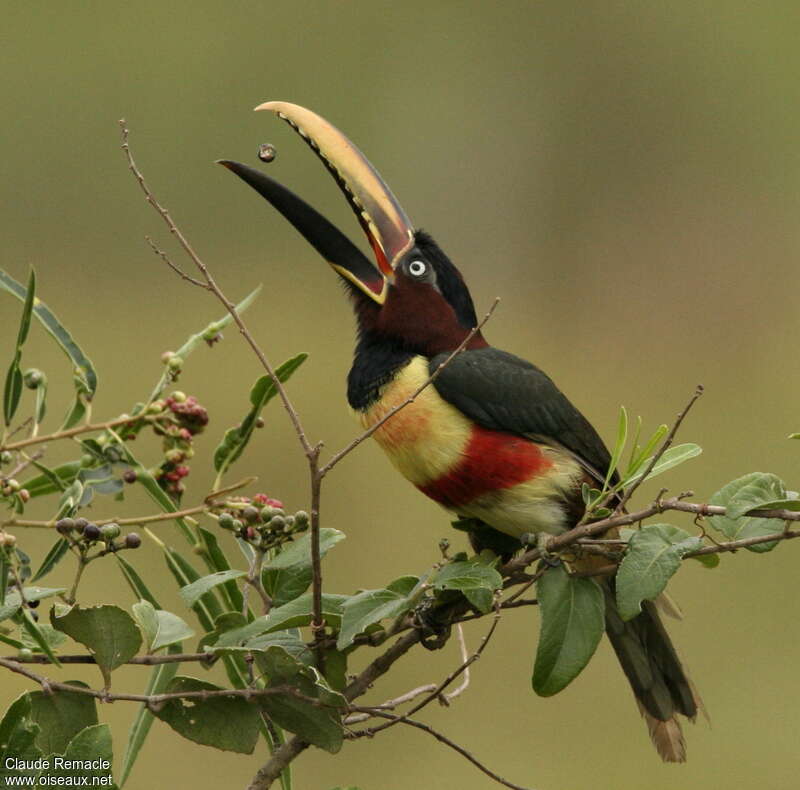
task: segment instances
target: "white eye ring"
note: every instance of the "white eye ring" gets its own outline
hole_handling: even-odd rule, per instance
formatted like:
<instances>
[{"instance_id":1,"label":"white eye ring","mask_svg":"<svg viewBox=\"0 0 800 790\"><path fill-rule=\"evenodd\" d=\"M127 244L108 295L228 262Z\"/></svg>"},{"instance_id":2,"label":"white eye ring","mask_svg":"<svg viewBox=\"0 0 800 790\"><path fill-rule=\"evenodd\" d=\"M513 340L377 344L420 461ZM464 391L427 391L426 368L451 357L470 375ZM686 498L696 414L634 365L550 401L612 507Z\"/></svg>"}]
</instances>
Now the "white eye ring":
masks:
<instances>
[{"instance_id":1,"label":"white eye ring","mask_svg":"<svg viewBox=\"0 0 800 790\"><path fill-rule=\"evenodd\" d=\"M408 270L411 275L415 277L420 277L424 275L427 271L427 267L426 263L420 260L415 260L410 262L408 266Z\"/></svg>"}]
</instances>

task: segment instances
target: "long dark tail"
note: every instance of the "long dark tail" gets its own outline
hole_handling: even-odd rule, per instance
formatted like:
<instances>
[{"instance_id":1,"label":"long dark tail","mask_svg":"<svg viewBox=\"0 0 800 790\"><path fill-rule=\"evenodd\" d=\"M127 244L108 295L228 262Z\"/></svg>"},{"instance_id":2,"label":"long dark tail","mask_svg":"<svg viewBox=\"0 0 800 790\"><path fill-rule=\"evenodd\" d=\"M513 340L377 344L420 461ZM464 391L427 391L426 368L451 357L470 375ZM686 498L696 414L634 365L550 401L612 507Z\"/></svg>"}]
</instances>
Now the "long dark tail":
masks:
<instances>
[{"instance_id":1,"label":"long dark tail","mask_svg":"<svg viewBox=\"0 0 800 790\"><path fill-rule=\"evenodd\" d=\"M620 617L615 598L613 580L602 584L606 599L606 631L635 696L641 712L646 721L651 738L659 754L665 762L684 762L686 758L685 742L677 714L681 714L694 721L701 704L693 689L653 603L644 600L641 614L625 623Z\"/></svg>"}]
</instances>

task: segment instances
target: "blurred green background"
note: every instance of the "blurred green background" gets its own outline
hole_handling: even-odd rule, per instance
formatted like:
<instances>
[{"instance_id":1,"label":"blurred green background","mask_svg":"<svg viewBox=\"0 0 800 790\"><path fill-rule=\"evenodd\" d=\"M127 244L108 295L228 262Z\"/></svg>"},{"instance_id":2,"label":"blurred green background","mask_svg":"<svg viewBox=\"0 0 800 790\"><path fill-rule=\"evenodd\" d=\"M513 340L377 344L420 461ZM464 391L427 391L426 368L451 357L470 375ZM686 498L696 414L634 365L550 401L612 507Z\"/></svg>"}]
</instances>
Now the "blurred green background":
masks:
<instances>
[{"instance_id":1,"label":"blurred green background","mask_svg":"<svg viewBox=\"0 0 800 790\"><path fill-rule=\"evenodd\" d=\"M147 394L160 371L159 355L222 313L210 296L179 281L147 248L143 235L173 243L128 174L119 147L118 117L129 120L133 153L155 191L234 299L263 282L265 292L246 318L273 362L305 349L312 355L289 388L311 436L337 449L356 433L343 394L352 348L352 317L333 275L288 225L214 160L226 156L254 164L257 144L272 141L279 153L269 172L312 201L360 242L360 233L338 191L314 156L276 118L250 111L261 100L284 99L311 107L344 130L378 167L414 221L433 233L463 271L481 312L499 295L503 301L486 332L492 342L539 363L611 442L620 403L651 427L671 420L699 381L707 387L680 438L701 443L705 454L640 494L642 504L661 482L675 492L691 487L701 502L731 478L754 470L776 472L797 488L800 446L785 437L800 428L797 355L800 162L800 10L795 2L404 2L45 2L3 3L0 61L3 77L2 266L21 280L35 264L42 298L66 321L101 372L94 417L110 419ZM621 672L605 641L584 675L555 699L539 699L529 689L539 616L531 609L505 615L487 655L473 668L471 688L448 709L430 707L424 717L511 780L539 790L796 787L800 691L796 647L800 631L793 594L798 546L789 543L768 555L727 555L715 572L690 562L669 588L684 609L685 621L668 625L714 720L688 727L689 763L664 767L655 755ZM346 593L427 568L445 534L461 545L444 514L397 476L372 444L345 461L325 485L323 522L349 534L326 561L326 590ZM492 783L459 757L419 731L397 727L373 740L347 744L338 757L312 750L296 764L296 787L317 790L353 783L365 790L485 788ZM194 354L179 385L209 408L212 422L200 438L185 503L199 501L211 485L210 454L225 428L239 421L259 365L234 331L221 346ZM242 788L265 758L264 750L245 758L192 745L156 722L128 787ZM264 429L230 477L256 471L263 489L295 509L308 506L304 463L285 415L273 404ZM442 677L459 662L454 643L439 653L413 653L371 694L373 702ZM51 378L51 428L56 428L70 388L66 361L36 326L23 361L43 368ZM85 602L133 602L111 562L90 567L82 594ZM131 557L168 607L182 609L158 549L149 542ZM121 756L134 707L119 703L101 708ZM9 358L20 306L3 296L4 349ZM147 670L131 668L115 673L116 690L143 690ZM30 686L6 674L0 685L2 706ZM20 533L21 544L39 559L52 537ZM64 673L100 685L99 672L86 667ZM128 513L152 513L152 505L132 494ZM122 515L107 499L93 509L97 517ZM181 542L174 526L162 524L157 531L176 546ZM158 445L142 441L137 452L156 461ZM480 622L466 632L474 648L487 627Z\"/></svg>"}]
</instances>

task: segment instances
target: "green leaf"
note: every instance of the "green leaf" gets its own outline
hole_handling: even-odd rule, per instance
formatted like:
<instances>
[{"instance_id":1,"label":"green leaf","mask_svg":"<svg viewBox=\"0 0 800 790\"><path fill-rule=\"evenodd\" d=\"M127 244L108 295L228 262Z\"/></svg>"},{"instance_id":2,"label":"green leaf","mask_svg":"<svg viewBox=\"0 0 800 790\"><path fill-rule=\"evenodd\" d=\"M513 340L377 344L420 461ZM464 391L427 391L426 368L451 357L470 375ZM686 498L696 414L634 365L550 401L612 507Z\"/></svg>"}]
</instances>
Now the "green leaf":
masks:
<instances>
[{"instance_id":1,"label":"green leaf","mask_svg":"<svg viewBox=\"0 0 800 790\"><path fill-rule=\"evenodd\" d=\"M286 569L304 565L311 566L311 534L306 533L291 543L264 566L270 569ZM346 537L344 533L336 529L330 528L321 528L319 534L320 556L324 557L331 548Z\"/></svg>"},{"instance_id":2,"label":"green leaf","mask_svg":"<svg viewBox=\"0 0 800 790\"><path fill-rule=\"evenodd\" d=\"M23 380L19 364L20 358L20 354L18 350L7 372L4 387L4 396L3 405L4 419L6 426L9 426L18 407L22 392Z\"/></svg>"},{"instance_id":3,"label":"green leaf","mask_svg":"<svg viewBox=\"0 0 800 790\"><path fill-rule=\"evenodd\" d=\"M125 663L137 653L142 641L140 632L130 615L122 609L113 605L104 605L86 608L74 605L62 616L56 615L55 610L51 610L51 624L85 646L94 657L103 675L106 687L110 685L110 672Z\"/></svg>"},{"instance_id":4,"label":"green leaf","mask_svg":"<svg viewBox=\"0 0 800 790\"><path fill-rule=\"evenodd\" d=\"M212 337L232 323L233 317L227 311L222 318L212 322L199 332L192 334L181 347L174 354L185 360L197 347L207 342L207 338ZM167 387L173 380L166 369L150 396L148 403L159 398ZM235 307L237 313L241 314L246 311L261 291L261 286L258 286Z\"/></svg>"},{"instance_id":5,"label":"green leaf","mask_svg":"<svg viewBox=\"0 0 800 790\"><path fill-rule=\"evenodd\" d=\"M134 617L141 629L146 641L148 653L154 653L161 648L171 644L178 643L195 635L194 631L177 615L154 607L149 601L141 600L132 607Z\"/></svg>"},{"instance_id":6,"label":"green leaf","mask_svg":"<svg viewBox=\"0 0 800 790\"><path fill-rule=\"evenodd\" d=\"M75 479L64 491L61 496L58 504L57 519L74 514L80 503L83 495L84 488L81 480Z\"/></svg>"},{"instance_id":7,"label":"green leaf","mask_svg":"<svg viewBox=\"0 0 800 790\"><path fill-rule=\"evenodd\" d=\"M262 584L265 590L272 600L274 607L280 607L299 597L310 588L313 578L313 572L310 566L298 566L287 568L281 568L275 569L269 568L262 570Z\"/></svg>"},{"instance_id":8,"label":"green leaf","mask_svg":"<svg viewBox=\"0 0 800 790\"><path fill-rule=\"evenodd\" d=\"M283 728L298 735L308 742L332 753L338 752L342 745L343 731L339 711L347 706L345 699L326 685L314 668L305 666L280 647L272 646L260 658L260 665L270 681L270 686L292 685L299 693L317 700L320 704L316 705L289 694L271 695L260 698L259 703L273 721Z\"/></svg>"},{"instance_id":9,"label":"green leaf","mask_svg":"<svg viewBox=\"0 0 800 790\"><path fill-rule=\"evenodd\" d=\"M243 627L222 634L215 647L236 645L265 633L308 625L312 619L312 594L305 594L280 607L274 608L268 615L260 617ZM339 628L344 604L350 596L328 594L322 594L322 616L332 628Z\"/></svg>"},{"instance_id":10,"label":"green leaf","mask_svg":"<svg viewBox=\"0 0 800 790\"><path fill-rule=\"evenodd\" d=\"M23 771L7 768L6 758L14 758L26 760L32 760L42 755L35 743L40 732L40 726L31 718L31 702L29 693L24 693L13 702L6 711L0 725L0 786L11 787L7 777L34 775L36 771Z\"/></svg>"},{"instance_id":11,"label":"green leaf","mask_svg":"<svg viewBox=\"0 0 800 790\"><path fill-rule=\"evenodd\" d=\"M32 463L42 473L22 483L22 487L28 490L31 498L54 493L58 491L63 492L70 483L74 480L81 468L80 461L73 461L58 466L51 470L36 461Z\"/></svg>"},{"instance_id":12,"label":"green leaf","mask_svg":"<svg viewBox=\"0 0 800 790\"><path fill-rule=\"evenodd\" d=\"M36 739L36 745L42 754L63 754L74 737L85 728L98 724L98 721L94 697L74 691L59 690L56 694L42 691L29 692L31 706L31 719L39 726L40 731ZM71 680L67 684L88 689L87 685L83 682Z\"/></svg>"},{"instance_id":13,"label":"green leaf","mask_svg":"<svg viewBox=\"0 0 800 790\"><path fill-rule=\"evenodd\" d=\"M20 627L22 632L23 645L34 643L49 659L52 663L61 668L61 663L51 647L47 637L28 609L22 609L15 615L14 620Z\"/></svg>"},{"instance_id":14,"label":"green leaf","mask_svg":"<svg viewBox=\"0 0 800 790\"><path fill-rule=\"evenodd\" d=\"M201 578L197 572L185 558L171 548L164 547L165 557L168 567L182 588ZM193 609L204 630L209 631L213 628L213 622L223 611L212 591L200 597Z\"/></svg>"},{"instance_id":15,"label":"green leaf","mask_svg":"<svg viewBox=\"0 0 800 790\"><path fill-rule=\"evenodd\" d=\"M247 618L240 612L236 611L222 613L214 620L214 628L202 636L198 643L198 652L204 652L214 645L222 634L228 631L244 627L248 622Z\"/></svg>"},{"instance_id":16,"label":"green leaf","mask_svg":"<svg viewBox=\"0 0 800 790\"><path fill-rule=\"evenodd\" d=\"M35 586L23 587L24 599L29 602L42 600L66 592L66 588L47 588ZM19 610L22 600L19 591L15 589L8 593L4 603L0 608L0 622L13 616Z\"/></svg>"},{"instance_id":17,"label":"green leaf","mask_svg":"<svg viewBox=\"0 0 800 790\"><path fill-rule=\"evenodd\" d=\"M642 600L653 600L663 591L672 575L679 569L683 554L702 548L702 540L698 537L689 535L686 531L668 524L649 524L634 532L629 539L627 551L620 565L616 579L616 594L620 617L628 621L640 613Z\"/></svg>"},{"instance_id":18,"label":"green leaf","mask_svg":"<svg viewBox=\"0 0 800 790\"><path fill-rule=\"evenodd\" d=\"M537 595L541 612L541 625L532 681L534 691L541 696L551 696L565 688L584 668L594 653L604 631L604 600L602 591L597 583L590 578L570 576L563 565L547 570L537 583Z\"/></svg>"},{"instance_id":19,"label":"green leaf","mask_svg":"<svg viewBox=\"0 0 800 790\"><path fill-rule=\"evenodd\" d=\"M125 754L121 766L120 787L126 782L152 725L154 718L152 713L146 705L142 705L139 710L130 730ZM177 673L179 666L177 662L154 666L145 691L145 695L150 696L163 693ZM180 647L173 645L168 647L167 653L180 653Z\"/></svg>"},{"instance_id":20,"label":"green leaf","mask_svg":"<svg viewBox=\"0 0 800 790\"><path fill-rule=\"evenodd\" d=\"M459 590L467 597L471 604L484 613L490 611L493 598L493 593L502 586L502 579L499 573L492 567L476 560L450 563L442 568L435 577L434 588L438 590Z\"/></svg>"},{"instance_id":21,"label":"green leaf","mask_svg":"<svg viewBox=\"0 0 800 790\"><path fill-rule=\"evenodd\" d=\"M50 572L67 553L69 549L69 542L63 538L59 538L48 552L36 574L32 577L31 581L35 582L42 578Z\"/></svg>"},{"instance_id":22,"label":"green leaf","mask_svg":"<svg viewBox=\"0 0 800 790\"><path fill-rule=\"evenodd\" d=\"M221 571L202 577L180 589L179 594L188 607L192 607L198 602L201 597L217 586L231 580L240 578L247 575L247 571L232 569Z\"/></svg>"},{"instance_id":23,"label":"green leaf","mask_svg":"<svg viewBox=\"0 0 800 790\"><path fill-rule=\"evenodd\" d=\"M273 606L278 607L283 605L303 594L310 586L313 578L310 553L311 535L307 533L291 543L279 554L267 562L262 572L262 584L273 601ZM324 557L331 548L346 537L343 532L330 528L321 528L320 533L320 557Z\"/></svg>"},{"instance_id":24,"label":"green leaf","mask_svg":"<svg viewBox=\"0 0 800 790\"><path fill-rule=\"evenodd\" d=\"M141 599L148 601L154 608L159 608L159 604L147 587L133 566L117 553L114 556L126 580L136 596Z\"/></svg>"},{"instance_id":25,"label":"green leaf","mask_svg":"<svg viewBox=\"0 0 800 790\"><path fill-rule=\"evenodd\" d=\"M732 518L728 515L723 516L713 516L709 518L710 525L731 541L771 535L781 531L782 523L773 519L753 517L744 515L738 518ZM746 513L748 503L754 501L750 496L750 492L774 488L774 481L761 479L773 477L756 472L744 476L730 482L712 496L710 500L711 505L727 507L732 501L737 512L744 506ZM777 545L777 540L746 547L751 551L758 553L768 552ZM736 498L743 491L740 508L736 508Z\"/></svg>"},{"instance_id":26,"label":"green leaf","mask_svg":"<svg viewBox=\"0 0 800 790\"><path fill-rule=\"evenodd\" d=\"M81 769L59 767L55 760L56 755L50 755L50 767L39 774L40 778L46 778L47 784L42 786L74 785L77 779L87 778L88 786L96 786L115 787L115 785L107 784L104 780L111 775L111 766L113 759L111 732L108 724L97 724L85 728L75 735L69 743L63 755L65 761L106 761L107 767L100 763L97 768Z\"/></svg>"},{"instance_id":27,"label":"green leaf","mask_svg":"<svg viewBox=\"0 0 800 790\"><path fill-rule=\"evenodd\" d=\"M401 578L389 588L363 591L349 598L343 605L341 628L337 641L337 650L343 650L353 643L355 637L364 632L370 626L388 618L395 618L412 608L415 602L414 594L420 581L419 577L410 576Z\"/></svg>"},{"instance_id":28,"label":"green leaf","mask_svg":"<svg viewBox=\"0 0 800 790\"><path fill-rule=\"evenodd\" d=\"M616 441L604 482L603 489L607 488L621 457L624 450L627 439L628 427L628 421L627 412L624 406L621 406L619 415Z\"/></svg>"},{"instance_id":29,"label":"green leaf","mask_svg":"<svg viewBox=\"0 0 800 790\"><path fill-rule=\"evenodd\" d=\"M37 622L36 627L43 640L47 643L51 651L63 644L67 639L66 635L54 629L49 624ZM22 643L24 647L40 652L44 652L40 646L39 641L31 636L26 630L21 635Z\"/></svg>"},{"instance_id":30,"label":"green leaf","mask_svg":"<svg viewBox=\"0 0 800 790\"><path fill-rule=\"evenodd\" d=\"M82 394L79 390L75 395L75 400L67 413L61 426L61 430L67 430L77 425L86 415L87 409L82 397Z\"/></svg>"},{"instance_id":31,"label":"green leaf","mask_svg":"<svg viewBox=\"0 0 800 790\"><path fill-rule=\"evenodd\" d=\"M719 554L705 554L690 557L690 559L697 561L705 567L711 569L716 568L720 563L720 558Z\"/></svg>"},{"instance_id":32,"label":"green leaf","mask_svg":"<svg viewBox=\"0 0 800 790\"><path fill-rule=\"evenodd\" d=\"M221 697L170 699L155 713L156 717L165 722L183 737L200 744L223 750L246 754L252 753L258 737L259 717L257 708L240 697ZM219 686L192 677L175 676L167 687L167 693L223 690Z\"/></svg>"},{"instance_id":33,"label":"green leaf","mask_svg":"<svg viewBox=\"0 0 800 790\"><path fill-rule=\"evenodd\" d=\"M43 375L39 384L36 388L34 415L34 421L37 425L42 422L46 414L47 378Z\"/></svg>"},{"instance_id":34,"label":"green leaf","mask_svg":"<svg viewBox=\"0 0 800 790\"><path fill-rule=\"evenodd\" d=\"M686 443L668 448L663 454L647 477L648 480L681 464L701 454L702 449L698 444ZM623 489L631 484L636 482L642 478L651 460L650 457L637 467L638 471L627 477L623 484Z\"/></svg>"},{"instance_id":35,"label":"green leaf","mask_svg":"<svg viewBox=\"0 0 800 790\"><path fill-rule=\"evenodd\" d=\"M728 500L726 507L726 513L727 517L734 520L746 514L751 510L765 507L776 501L782 501L786 499L786 489L783 481L774 474L766 473L757 473L750 476L748 481L739 486L733 495Z\"/></svg>"},{"instance_id":36,"label":"green leaf","mask_svg":"<svg viewBox=\"0 0 800 790\"><path fill-rule=\"evenodd\" d=\"M239 425L226 431L222 441L215 451L214 456L214 468L222 476L229 466L239 458L250 439L257 420L264 406L278 393L271 378L265 375L258 379L252 389L250 395L251 409ZM275 371L275 375L282 383L287 381L306 359L308 353L301 353L281 364Z\"/></svg>"},{"instance_id":37,"label":"green leaf","mask_svg":"<svg viewBox=\"0 0 800 790\"><path fill-rule=\"evenodd\" d=\"M198 527L197 532L201 539L205 550L204 557L209 568L214 572L230 570L231 566L225 554L221 548L215 535L202 527ZM231 580L222 584L220 589L227 608L237 611L241 611L243 606L243 594L236 584L235 580Z\"/></svg>"},{"instance_id":38,"label":"green leaf","mask_svg":"<svg viewBox=\"0 0 800 790\"><path fill-rule=\"evenodd\" d=\"M74 374L81 387L91 400L97 387L97 377L92 363L45 303L35 298L32 311L34 315L69 357L74 367ZM30 289L27 289L4 271L0 269L0 287L24 302L28 297Z\"/></svg>"}]
</instances>

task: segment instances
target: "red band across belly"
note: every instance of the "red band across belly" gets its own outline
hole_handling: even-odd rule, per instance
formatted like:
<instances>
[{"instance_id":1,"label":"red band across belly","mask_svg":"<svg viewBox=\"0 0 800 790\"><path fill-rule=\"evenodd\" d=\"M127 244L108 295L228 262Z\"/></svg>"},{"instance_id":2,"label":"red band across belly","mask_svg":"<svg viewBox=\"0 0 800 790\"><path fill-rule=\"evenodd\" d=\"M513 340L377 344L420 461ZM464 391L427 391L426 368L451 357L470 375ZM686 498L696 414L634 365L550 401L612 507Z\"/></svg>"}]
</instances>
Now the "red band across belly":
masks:
<instances>
[{"instance_id":1,"label":"red band across belly","mask_svg":"<svg viewBox=\"0 0 800 790\"><path fill-rule=\"evenodd\" d=\"M544 473L552 467L552 463L542 452L541 447L534 442L512 434L474 426L468 443L460 460L450 472L427 484L417 486L419 490L443 506L450 508L462 506L487 493L512 487Z\"/></svg>"}]
</instances>

